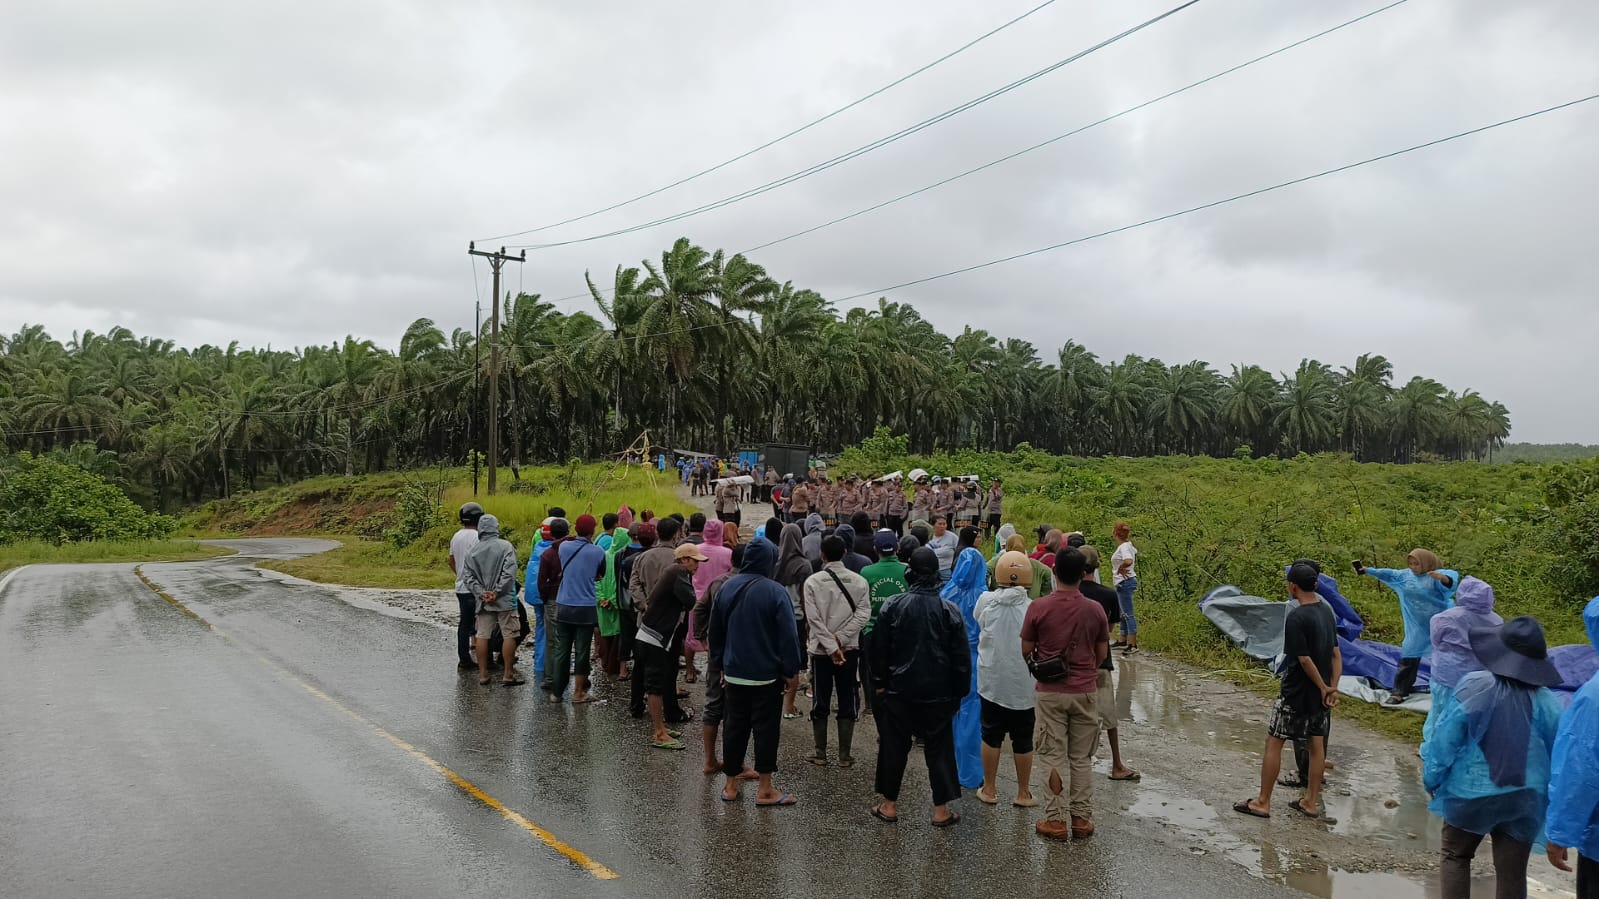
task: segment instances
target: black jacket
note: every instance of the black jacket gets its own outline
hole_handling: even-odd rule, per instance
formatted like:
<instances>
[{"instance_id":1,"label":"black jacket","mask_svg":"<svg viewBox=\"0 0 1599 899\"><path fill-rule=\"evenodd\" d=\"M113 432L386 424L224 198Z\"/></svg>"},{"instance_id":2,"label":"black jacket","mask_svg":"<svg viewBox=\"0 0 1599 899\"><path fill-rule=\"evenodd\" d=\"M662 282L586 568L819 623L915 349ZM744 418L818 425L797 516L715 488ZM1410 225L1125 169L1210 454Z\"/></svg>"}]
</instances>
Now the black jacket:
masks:
<instances>
[{"instance_id":1,"label":"black jacket","mask_svg":"<svg viewBox=\"0 0 1599 899\"><path fill-rule=\"evenodd\" d=\"M957 606L940 597L935 588L921 587L888 599L883 605L873 628L869 648L869 660L873 687L911 701L924 702L958 701L966 696L971 686L971 653L963 617Z\"/></svg>"}]
</instances>

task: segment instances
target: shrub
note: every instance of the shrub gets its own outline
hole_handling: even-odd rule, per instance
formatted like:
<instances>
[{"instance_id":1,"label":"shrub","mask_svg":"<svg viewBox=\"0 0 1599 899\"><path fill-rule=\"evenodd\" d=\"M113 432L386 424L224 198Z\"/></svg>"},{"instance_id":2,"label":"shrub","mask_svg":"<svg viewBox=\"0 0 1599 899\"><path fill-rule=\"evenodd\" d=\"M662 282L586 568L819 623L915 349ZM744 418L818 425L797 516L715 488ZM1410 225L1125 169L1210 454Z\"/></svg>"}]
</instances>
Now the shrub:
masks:
<instances>
[{"instance_id":1,"label":"shrub","mask_svg":"<svg viewBox=\"0 0 1599 899\"><path fill-rule=\"evenodd\" d=\"M0 542L43 540L53 544L89 540L148 540L164 538L173 532L177 523L169 517L145 511L103 478L77 467L22 452L0 471Z\"/></svg>"}]
</instances>

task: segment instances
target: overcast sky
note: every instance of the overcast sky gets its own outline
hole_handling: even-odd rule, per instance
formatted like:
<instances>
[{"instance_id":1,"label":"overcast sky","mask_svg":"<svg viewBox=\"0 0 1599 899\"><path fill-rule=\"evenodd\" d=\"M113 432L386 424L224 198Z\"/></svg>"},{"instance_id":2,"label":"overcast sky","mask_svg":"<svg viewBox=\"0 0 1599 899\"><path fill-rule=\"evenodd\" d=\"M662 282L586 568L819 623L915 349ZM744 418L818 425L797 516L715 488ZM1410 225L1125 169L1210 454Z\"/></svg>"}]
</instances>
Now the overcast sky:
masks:
<instances>
[{"instance_id":1,"label":"overcast sky","mask_svg":"<svg viewBox=\"0 0 1599 899\"><path fill-rule=\"evenodd\" d=\"M8 4L0 47L0 330L40 322L58 337L119 325L184 343L302 346L355 334L391 347L413 318L470 327L475 290L488 297L486 268L469 264L466 241L545 225L628 199L738 154L872 91L1042 2L949 0L491 3L378 0L259 3L57 1ZM1599 100L1399 159L1119 235L891 293L952 334L968 324L1032 341L1046 360L1070 337L1107 359L1138 355L1291 371L1304 355L1345 366L1363 351L1388 355L1400 381L1421 373L1509 405L1516 440L1599 442L1599 378L1593 375L1599 277ZM1117 227L1599 92L1599 5L1587 0L1411 0L1364 22L952 185L752 255L775 277L840 298ZM730 207L636 233L530 253L505 286L554 298L582 292L585 268L606 284L617 264L655 257L678 236L735 252L863 208L1093 121L1384 5L1387 0L1204 0L1163 22L995 100L847 164ZM839 117L713 174L622 209L506 243L579 238L659 218L734 194L888 135L1052 63L1177 4L1178 0L1059 0L1020 23Z\"/></svg>"}]
</instances>

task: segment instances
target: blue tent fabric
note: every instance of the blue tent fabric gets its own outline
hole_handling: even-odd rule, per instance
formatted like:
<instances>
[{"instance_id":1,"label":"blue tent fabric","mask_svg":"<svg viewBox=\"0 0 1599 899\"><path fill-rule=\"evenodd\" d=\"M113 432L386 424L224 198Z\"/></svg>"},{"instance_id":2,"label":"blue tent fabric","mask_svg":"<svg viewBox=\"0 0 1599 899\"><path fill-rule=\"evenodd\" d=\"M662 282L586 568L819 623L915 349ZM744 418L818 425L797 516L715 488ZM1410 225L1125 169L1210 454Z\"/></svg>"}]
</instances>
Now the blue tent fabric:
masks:
<instances>
[{"instance_id":1,"label":"blue tent fabric","mask_svg":"<svg viewBox=\"0 0 1599 899\"><path fill-rule=\"evenodd\" d=\"M953 724L958 775L961 785L968 789L982 786L984 779L981 755L980 699L977 682L980 627L974 616L977 600L986 589L987 567L981 552L969 546L959 555L950 579L942 589L941 596L959 608L965 622L971 657L971 682L969 691L962 700Z\"/></svg>"}]
</instances>

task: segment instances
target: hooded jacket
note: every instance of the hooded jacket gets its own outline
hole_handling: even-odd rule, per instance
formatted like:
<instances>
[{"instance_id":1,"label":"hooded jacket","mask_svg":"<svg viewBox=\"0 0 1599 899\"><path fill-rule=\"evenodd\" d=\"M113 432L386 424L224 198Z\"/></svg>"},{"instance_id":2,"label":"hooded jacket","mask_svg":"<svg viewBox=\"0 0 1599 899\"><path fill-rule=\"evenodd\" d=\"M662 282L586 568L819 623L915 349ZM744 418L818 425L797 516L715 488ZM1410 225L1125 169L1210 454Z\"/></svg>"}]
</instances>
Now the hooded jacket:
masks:
<instances>
[{"instance_id":1,"label":"hooded jacket","mask_svg":"<svg viewBox=\"0 0 1599 899\"><path fill-rule=\"evenodd\" d=\"M810 576L803 586L803 602L808 638L807 652L815 656L829 656L836 650L855 650L859 648L861 632L871 617L870 589L864 577L849 571L840 562L827 562L822 570Z\"/></svg>"},{"instance_id":2,"label":"hooded jacket","mask_svg":"<svg viewBox=\"0 0 1599 899\"><path fill-rule=\"evenodd\" d=\"M843 561L845 567L858 575L871 563L872 559L856 551L857 535L854 527L848 524L842 524L835 529L833 534L844 541L847 549Z\"/></svg>"},{"instance_id":3,"label":"hooded jacket","mask_svg":"<svg viewBox=\"0 0 1599 899\"><path fill-rule=\"evenodd\" d=\"M1433 653L1430 681L1433 686L1435 702L1437 687L1454 688L1463 676L1483 668L1470 644L1469 633L1470 628L1498 627L1504 620L1494 612L1495 597L1491 586L1477 578L1468 576L1462 579L1456 594L1456 606L1432 616L1429 627Z\"/></svg>"},{"instance_id":4,"label":"hooded jacket","mask_svg":"<svg viewBox=\"0 0 1599 899\"><path fill-rule=\"evenodd\" d=\"M980 630L978 645L978 692L984 698L1006 708L1021 710L1035 708L1035 682L1023 657L1021 646L1021 628L1030 599L1025 586L1013 586L983 593L978 599L974 615Z\"/></svg>"},{"instance_id":5,"label":"hooded jacket","mask_svg":"<svg viewBox=\"0 0 1599 899\"><path fill-rule=\"evenodd\" d=\"M478 524L479 540L468 555L463 566L463 583L469 592L478 600L478 612L495 612L514 611L516 607L517 584L516 580L517 566L514 546L499 536L499 521L494 515L483 515ZM484 600L490 590L495 594L493 600Z\"/></svg>"},{"instance_id":6,"label":"hooded jacket","mask_svg":"<svg viewBox=\"0 0 1599 899\"><path fill-rule=\"evenodd\" d=\"M700 563L692 579L695 597L703 596L705 591L713 581L732 570L732 550L723 544L725 525L720 521L707 521L704 533L704 542L699 547L701 554L707 557L708 561Z\"/></svg>"},{"instance_id":7,"label":"hooded jacket","mask_svg":"<svg viewBox=\"0 0 1599 899\"><path fill-rule=\"evenodd\" d=\"M815 569L803 550L801 531L798 525L788 523L781 531L779 548L774 577L782 587L799 589ZM746 568L748 565L748 556L746 556Z\"/></svg>"},{"instance_id":8,"label":"hooded jacket","mask_svg":"<svg viewBox=\"0 0 1599 899\"><path fill-rule=\"evenodd\" d=\"M742 570L721 586L712 608L709 629L709 650L713 660L728 678L756 682L774 681L794 677L802 666L797 623L788 594L772 577L777 556L775 547L762 537L746 545Z\"/></svg>"},{"instance_id":9,"label":"hooded jacket","mask_svg":"<svg viewBox=\"0 0 1599 899\"><path fill-rule=\"evenodd\" d=\"M924 546L912 552L907 574L912 589L883 603L869 646L871 675L874 688L910 701L956 703L970 691L971 655L961 610L939 596L938 556Z\"/></svg>"},{"instance_id":10,"label":"hooded jacket","mask_svg":"<svg viewBox=\"0 0 1599 899\"><path fill-rule=\"evenodd\" d=\"M539 568L542 554L553 545L553 541L542 537L531 548L529 559L524 579L524 584L529 586L526 592L526 602L532 605L543 606L543 600L537 588Z\"/></svg>"},{"instance_id":11,"label":"hooded jacket","mask_svg":"<svg viewBox=\"0 0 1599 899\"><path fill-rule=\"evenodd\" d=\"M804 555L818 567L822 561L820 548L825 526L822 515L818 513L811 513L804 521L804 535L801 543Z\"/></svg>"},{"instance_id":12,"label":"hooded jacket","mask_svg":"<svg viewBox=\"0 0 1599 899\"><path fill-rule=\"evenodd\" d=\"M1599 675L1595 675L1579 689L1561 719L1552 755L1546 822L1547 839L1550 843L1576 849L1584 859L1599 859L1599 766L1594 765L1599 756ZM1587 603L1583 616L1588 636L1595 649L1599 651L1599 596Z\"/></svg>"}]
</instances>

